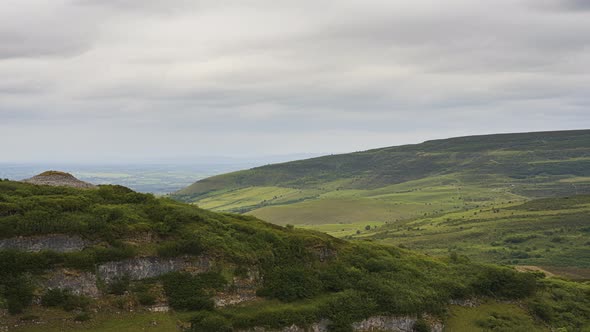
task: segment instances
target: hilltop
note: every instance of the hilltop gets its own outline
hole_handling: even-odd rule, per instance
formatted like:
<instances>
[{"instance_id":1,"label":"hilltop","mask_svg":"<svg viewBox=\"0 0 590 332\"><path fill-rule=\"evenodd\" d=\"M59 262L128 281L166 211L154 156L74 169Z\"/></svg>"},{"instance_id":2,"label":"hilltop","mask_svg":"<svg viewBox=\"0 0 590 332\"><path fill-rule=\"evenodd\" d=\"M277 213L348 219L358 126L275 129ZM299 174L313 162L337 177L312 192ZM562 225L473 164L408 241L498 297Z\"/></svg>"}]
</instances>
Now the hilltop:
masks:
<instances>
[{"instance_id":1,"label":"hilltop","mask_svg":"<svg viewBox=\"0 0 590 332\"><path fill-rule=\"evenodd\" d=\"M348 242L317 232L273 225L251 216L215 213L189 205L136 192L121 186L100 186L95 190L34 185L2 180L0 189L0 328L22 331L94 329L139 330L157 325L164 330L176 329L178 324L194 331L252 331L256 326L264 331L302 331L304 326L321 331L364 331L374 329L389 331L440 331L443 324L456 324L457 317L447 322L448 309L461 311L461 315L476 314L485 320L461 318L461 326L501 326L510 329L546 330L546 326L579 328L588 324L590 290L586 285L543 278L538 274L520 273L510 268L473 263L461 256L434 258L399 248L365 241ZM474 301L482 304L474 309L449 304L470 304ZM498 298L517 302L499 303ZM553 298L559 293L559 303Z\"/></svg>"},{"instance_id":2,"label":"hilltop","mask_svg":"<svg viewBox=\"0 0 590 332\"><path fill-rule=\"evenodd\" d=\"M535 198L590 193L590 130L562 131L472 136L429 141L419 144L383 148L347 154L335 155L271 165L221 175L201 180L173 195L175 199L195 203L202 207L220 211L247 213L275 223L313 226L328 225L349 233L366 227L457 211L512 202L521 202Z\"/></svg>"},{"instance_id":3,"label":"hilltop","mask_svg":"<svg viewBox=\"0 0 590 332\"><path fill-rule=\"evenodd\" d=\"M72 174L64 172L51 170L52 171L46 171L28 179L22 180L22 182L38 185L59 186L79 188L95 188L96 186L90 183L82 181L73 176Z\"/></svg>"}]
</instances>

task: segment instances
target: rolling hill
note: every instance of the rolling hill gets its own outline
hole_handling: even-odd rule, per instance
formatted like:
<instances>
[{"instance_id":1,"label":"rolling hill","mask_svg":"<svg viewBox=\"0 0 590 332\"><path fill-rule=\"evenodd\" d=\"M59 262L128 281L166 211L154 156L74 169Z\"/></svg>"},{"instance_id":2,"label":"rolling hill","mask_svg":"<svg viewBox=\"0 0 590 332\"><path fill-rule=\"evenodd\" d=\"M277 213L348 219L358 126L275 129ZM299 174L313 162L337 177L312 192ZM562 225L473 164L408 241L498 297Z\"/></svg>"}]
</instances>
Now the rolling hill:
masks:
<instances>
[{"instance_id":1,"label":"rolling hill","mask_svg":"<svg viewBox=\"0 0 590 332\"><path fill-rule=\"evenodd\" d=\"M579 195L560 198L547 198L486 208L478 208L436 216L426 217L385 225L379 228L363 229L357 234L347 235L346 238L371 239L384 243L408 248L437 256L453 253L467 256L476 261L515 265L525 268L541 269L550 273L573 279L590 280L590 195Z\"/></svg>"},{"instance_id":2,"label":"rolling hill","mask_svg":"<svg viewBox=\"0 0 590 332\"><path fill-rule=\"evenodd\" d=\"M274 223L327 228L342 230L340 235L352 234L358 229L422 217L525 201L529 199L590 193L590 130L578 130L473 136L429 141L420 144L383 148L347 154L335 155L271 165L221 175L201 180L173 195L175 199L196 204L204 208L222 211L250 214Z\"/></svg>"},{"instance_id":3,"label":"rolling hill","mask_svg":"<svg viewBox=\"0 0 590 332\"><path fill-rule=\"evenodd\" d=\"M249 216L215 213L189 205L134 192L122 186L102 186L86 189L0 181L0 330L21 331L57 331L80 330L102 331L181 330L204 331L295 331L312 328L318 331L441 331L443 324L453 331L476 331L491 328L502 331L529 330L547 331L550 327L582 330L590 321L590 289L584 284L543 278L541 274L521 273L510 268L476 263L458 255L437 259L396 247L379 245L370 241L344 241L322 233L274 225Z\"/></svg>"}]
</instances>

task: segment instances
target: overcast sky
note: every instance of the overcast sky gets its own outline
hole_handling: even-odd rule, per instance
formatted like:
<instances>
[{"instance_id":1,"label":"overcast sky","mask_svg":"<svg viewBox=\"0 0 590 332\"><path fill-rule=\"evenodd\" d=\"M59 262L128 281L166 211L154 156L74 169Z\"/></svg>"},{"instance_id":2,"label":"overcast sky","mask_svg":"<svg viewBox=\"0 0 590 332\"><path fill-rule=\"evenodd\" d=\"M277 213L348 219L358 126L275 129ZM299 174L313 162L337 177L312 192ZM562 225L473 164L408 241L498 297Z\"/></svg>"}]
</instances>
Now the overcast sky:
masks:
<instances>
[{"instance_id":1,"label":"overcast sky","mask_svg":"<svg viewBox=\"0 0 590 332\"><path fill-rule=\"evenodd\" d=\"M0 16L0 153L2 161L128 161L189 159L200 156L232 156L254 158L265 155L346 152L468 134L590 128L590 0L403 0L294 0L229 1L219 0L3 0Z\"/></svg>"}]
</instances>

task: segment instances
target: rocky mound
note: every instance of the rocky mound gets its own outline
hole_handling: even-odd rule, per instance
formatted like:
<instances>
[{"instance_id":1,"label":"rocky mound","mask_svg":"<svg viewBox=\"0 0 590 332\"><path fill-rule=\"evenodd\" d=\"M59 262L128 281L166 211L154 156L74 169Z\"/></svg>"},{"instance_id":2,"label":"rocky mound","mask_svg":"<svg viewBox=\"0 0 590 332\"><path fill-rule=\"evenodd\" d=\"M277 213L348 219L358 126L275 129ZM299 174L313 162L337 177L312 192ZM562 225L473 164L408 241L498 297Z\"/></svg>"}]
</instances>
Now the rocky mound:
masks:
<instances>
[{"instance_id":1,"label":"rocky mound","mask_svg":"<svg viewBox=\"0 0 590 332\"><path fill-rule=\"evenodd\" d=\"M65 172L57 171L47 171L37 175L31 178L23 180L22 182L40 185L59 186L63 186L79 188L95 188L96 186L90 183L82 181L70 174Z\"/></svg>"}]
</instances>

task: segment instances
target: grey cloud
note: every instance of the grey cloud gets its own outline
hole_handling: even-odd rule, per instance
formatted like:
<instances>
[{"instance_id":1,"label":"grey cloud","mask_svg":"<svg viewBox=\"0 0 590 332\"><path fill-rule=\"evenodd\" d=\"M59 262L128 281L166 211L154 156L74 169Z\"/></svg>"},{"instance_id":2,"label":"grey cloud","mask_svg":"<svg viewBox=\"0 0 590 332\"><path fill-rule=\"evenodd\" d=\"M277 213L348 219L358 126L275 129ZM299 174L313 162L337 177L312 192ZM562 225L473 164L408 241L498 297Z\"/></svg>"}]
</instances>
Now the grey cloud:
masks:
<instances>
[{"instance_id":1,"label":"grey cloud","mask_svg":"<svg viewBox=\"0 0 590 332\"><path fill-rule=\"evenodd\" d=\"M33 142L57 146L76 134L80 145L104 155L127 155L140 158L151 145L150 154L233 154L252 149L253 154L342 151L420 141L429 138L482 132L579 128L590 126L588 89L590 77L589 35L580 32L590 30L590 20L576 19L584 15L585 1L560 1L498 0L492 5L467 0L367 1L353 0L331 1L170 1L84 0L68 1L16 0L0 17L0 140L16 141L13 147L0 146L0 154L24 158L40 151Z\"/></svg>"},{"instance_id":2,"label":"grey cloud","mask_svg":"<svg viewBox=\"0 0 590 332\"><path fill-rule=\"evenodd\" d=\"M97 24L101 19L100 13L80 10L61 1L22 1L8 0L0 14L0 59L23 58L49 56L73 56L78 55L90 49L97 32Z\"/></svg>"},{"instance_id":3,"label":"grey cloud","mask_svg":"<svg viewBox=\"0 0 590 332\"><path fill-rule=\"evenodd\" d=\"M590 2L589 2L585 0L560 0L562 1L558 1L562 7L573 10L580 10L585 11L590 10Z\"/></svg>"}]
</instances>

